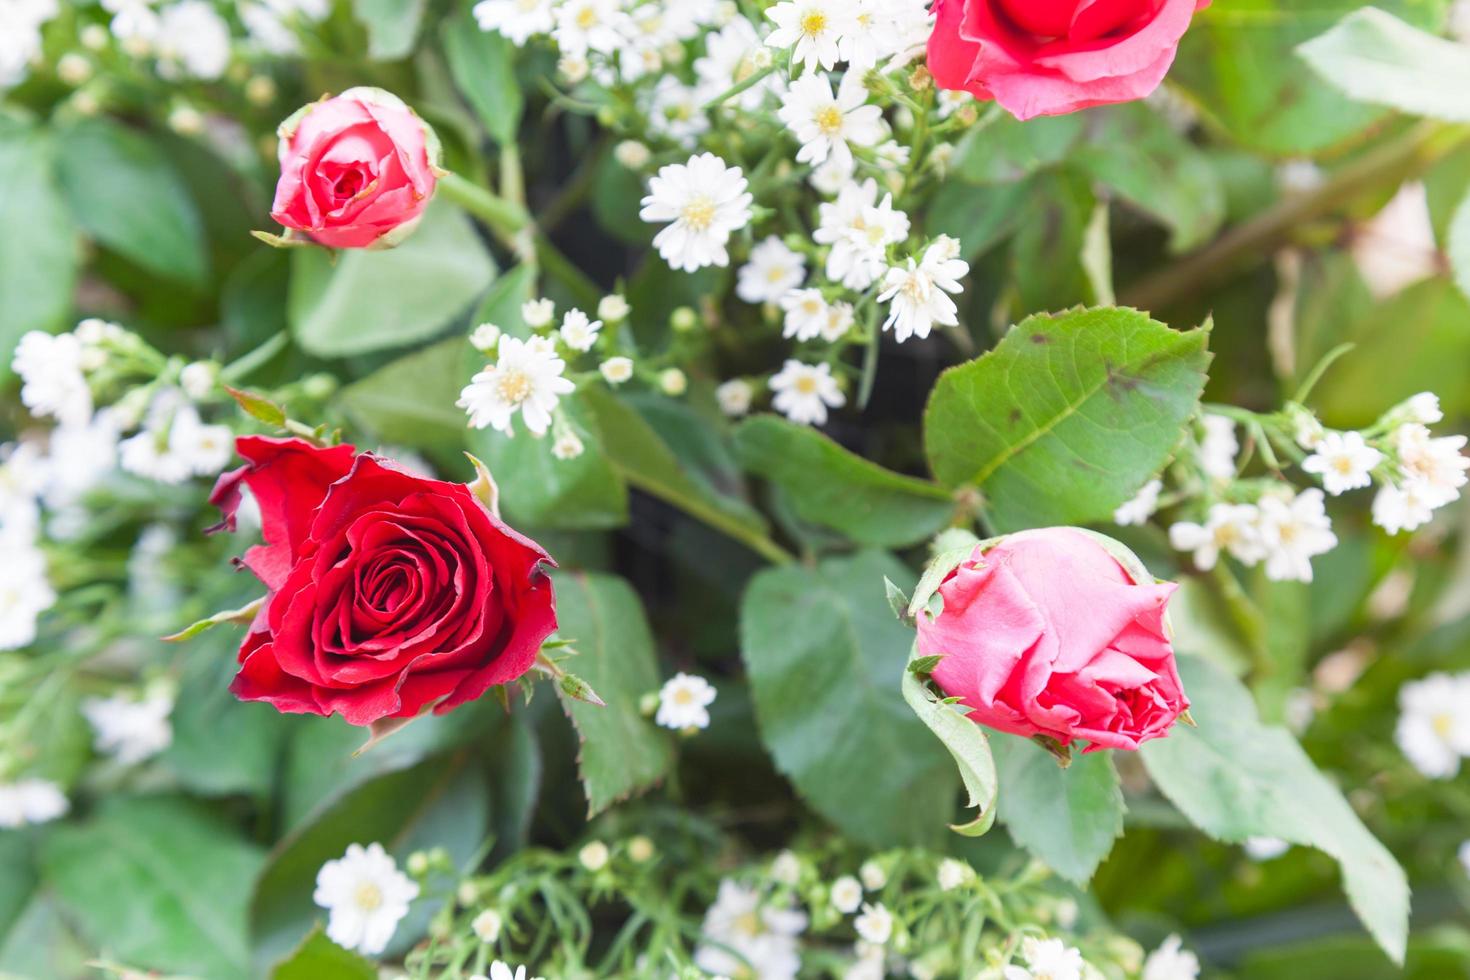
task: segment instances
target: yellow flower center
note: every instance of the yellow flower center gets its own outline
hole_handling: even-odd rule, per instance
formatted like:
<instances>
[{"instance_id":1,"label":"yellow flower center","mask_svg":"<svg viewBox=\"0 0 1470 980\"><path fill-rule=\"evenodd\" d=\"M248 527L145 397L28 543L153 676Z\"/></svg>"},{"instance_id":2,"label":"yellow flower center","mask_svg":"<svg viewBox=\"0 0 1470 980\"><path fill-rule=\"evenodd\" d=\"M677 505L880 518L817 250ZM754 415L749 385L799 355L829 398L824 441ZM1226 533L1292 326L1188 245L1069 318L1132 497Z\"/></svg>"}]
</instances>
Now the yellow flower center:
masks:
<instances>
[{"instance_id":1,"label":"yellow flower center","mask_svg":"<svg viewBox=\"0 0 1470 980\"><path fill-rule=\"evenodd\" d=\"M588 5L581 8L576 17L575 21L578 27L584 30L590 29L597 23L598 19L596 10L592 6Z\"/></svg>"},{"instance_id":2,"label":"yellow flower center","mask_svg":"<svg viewBox=\"0 0 1470 980\"><path fill-rule=\"evenodd\" d=\"M680 706L692 704L694 700L692 692L686 688L678 688L673 693L673 701Z\"/></svg>"},{"instance_id":3,"label":"yellow flower center","mask_svg":"<svg viewBox=\"0 0 1470 980\"><path fill-rule=\"evenodd\" d=\"M374 911L381 907L383 903L383 893L377 884L372 882L363 882L357 886L354 896L354 901L361 910L369 912Z\"/></svg>"},{"instance_id":4,"label":"yellow flower center","mask_svg":"<svg viewBox=\"0 0 1470 980\"><path fill-rule=\"evenodd\" d=\"M827 28L828 19L825 13L819 10L815 10L807 13L801 18L800 25L802 33L808 36L816 36L824 32Z\"/></svg>"},{"instance_id":5,"label":"yellow flower center","mask_svg":"<svg viewBox=\"0 0 1470 980\"><path fill-rule=\"evenodd\" d=\"M763 931L763 925L757 912L751 910L735 920L734 926L737 931L747 936L754 937L761 935Z\"/></svg>"},{"instance_id":6,"label":"yellow flower center","mask_svg":"<svg viewBox=\"0 0 1470 980\"><path fill-rule=\"evenodd\" d=\"M816 112L815 119L818 127L825 135L832 136L841 132L844 120L841 110L834 104L825 107Z\"/></svg>"},{"instance_id":7,"label":"yellow flower center","mask_svg":"<svg viewBox=\"0 0 1470 980\"><path fill-rule=\"evenodd\" d=\"M686 203L681 212L681 217L685 224L697 231L707 231L712 224L716 215L716 204L709 196L701 194L696 196Z\"/></svg>"},{"instance_id":8,"label":"yellow flower center","mask_svg":"<svg viewBox=\"0 0 1470 980\"><path fill-rule=\"evenodd\" d=\"M533 387L531 379L525 372L517 368L510 368L499 371L495 384L497 392L501 399L508 404L518 404L526 399L531 393Z\"/></svg>"},{"instance_id":9,"label":"yellow flower center","mask_svg":"<svg viewBox=\"0 0 1470 980\"><path fill-rule=\"evenodd\" d=\"M1442 713L1434 716L1431 723L1433 729L1437 736L1444 740L1448 740L1452 731L1454 721L1452 716L1448 713Z\"/></svg>"},{"instance_id":10,"label":"yellow flower center","mask_svg":"<svg viewBox=\"0 0 1470 980\"><path fill-rule=\"evenodd\" d=\"M816 393L817 389L817 383L814 377L808 375L804 375L796 379L794 383L794 387L796 391L804 395L812 395Z\"/></svg>"}]
</instances>

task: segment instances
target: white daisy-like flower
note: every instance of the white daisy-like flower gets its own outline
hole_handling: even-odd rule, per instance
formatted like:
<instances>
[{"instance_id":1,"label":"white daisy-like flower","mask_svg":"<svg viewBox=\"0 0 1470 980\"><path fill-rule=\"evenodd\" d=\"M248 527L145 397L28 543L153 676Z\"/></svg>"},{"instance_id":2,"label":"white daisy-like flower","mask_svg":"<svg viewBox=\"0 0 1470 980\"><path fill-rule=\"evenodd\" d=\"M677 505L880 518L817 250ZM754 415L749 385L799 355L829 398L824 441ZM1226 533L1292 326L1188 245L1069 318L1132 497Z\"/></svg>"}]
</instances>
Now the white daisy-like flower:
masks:
<instances>
[{"instance_id":1,"label":"white daisy-like flower","mask_svg":"<svg viewBox=\"0 0 1470 980\"><path fill-rule=\"evenodd\" d=\"M692 157L687 163L663 166L650 182L649 193L642 201L641 219L648 222L669 222L655 237L654 243L663 258L673 269L691 272L710 265L726 266L729 262L727 244L731 233L745 227L751 217L752 196L747 190L748 184L740 168L727 166L719 156L707 153Z\"/></svg>"},{"instance_id":2,"label":"white daisy-like flower","mask_svg":"<svg viewBox=\"0 0 1470 980\"><path fill-rule=\"evenodd\" d=\"M1027 964L1024 968L1013 964L1005 967L1003 974L1005 980L1081 980L1084 964L1080 951L1067 945L1060 939L1040 940L1033 936L1025 939L1022 944L1021 953Z\"/></svg>"},{"instance_id":3,"label":"white daisy-like flower","mask_svg":"<svg viewBox=\"0 0 1470 980\"><path fill-rule=\"evenodd\" d=\"M890 267L877 301L890 303L890 312L882 327L893 330L895 340L901 343L912 337L926 338L935 325L954 326L958 325L957 306L950 295L962 292L963 288L959 280L969 273L969 264L958 258L958 241L942 236L927 249L921 261L908 258L906 265Z\"/></svg>"},{"instance_id":4,"label":"white daisy-like flower","mask_svg":"<svg viewBox=\"0 0 1470 980\"><path fill-rule=\"evenodd\" d=\"M792 63L802 63L808 71L820 66L823 70L831 70L840 59L840 40L856 25L852 0L783 0L767 10L766 15L777 27L765 40L766 45L778 49L793 48Z\"/></svg>"},{"instance_id":5,"label":"white daisy-like flower","mask_svg":"<svg viewBox=\"0 0 1470 980\"><path fill-rule=\"evenodd\" d=\"M118 448L120 465L125 471L144 478L171 485L183 483L192 475L193 467L190 461L174 449L169 429L150 423L133 436L121 442Z\"/></svg>"},{"instance_id":6,"label":"white daisy-like flower","mask_svg":"<svg viewBox=\"0 0 1470 980\"><path fill-rule=\"evenodd\" d=\"M1406 479L1419 485L1424 498L1436 501L1433 506L1443 506L1459 498L1461 490L1469 480L1470 460L1462 453L1468 441L1465 436L1433 437L1429 429L1422 424L1410 423L1399 427L1392 435L1394 448Z\"/></svg>"},{"instance_id":7,"label":"white daisy-like flower","mask_svg":"<svg viewBox=\"0 0 1470 980\"><path fill-rule=\"evenodd\" d=\"M609 294L601 299L598 304L597 311L598 319L609 324L618 324L626 320L631 312L631 307L626 298L620 294Z\"/></svg>"},{"instance_id":8,"label":"white daisy-like flower","mask_svg":"<svg viewBox=\"0 0 1470 980\"><path fill-rule=\"evenodd\" d=\"M319 906L328 910L327 936L340 946L370 955L380 954L386 948L400 920L408 913L410 903L419 895L419 886L398 869L394 860L376 841L365 848L356 843L349 845L342 858L326 862L318 872L313 900Z\"/></svg>"},{"instance_id":9,"label":"white daisy-like flower","mask_svg":"<svg viewBox=\"0 0 1470 980\"><path fill-rule=\"evenodd\" d=\"M567 461L575 459L581 456L585 450L584 444L577 434L567 430L556 437L552 445L552 454L557 460Z\"/></svg>"},{"instance_id":10,"label":"white daisy-like flower","mask_svg":"<svg viewBox=\"0 0 1470 980\"><path fill-rule=\"evenodd\" d=\"M496 324L487 322L479 325L471 332L469 339L472 346L481 353L487 355L493 354L503 334L502 329Z\"/></svg>"},{"instance_id":11,"label":"white daisy-like flower","mask_svg":"<svg viewBox=\"0 0 1470 980\"><path fill-rule=\"evenodd\" d=\"M498 940L503 927L503 918L499 912L493 909L484 909L471 922L472 931L483 943L492 944Z\"/></svg>"},{"instance_id":12,"label":"white daisy-like flower","mask_svg":"<svg viewBox=\"0 0 1470 980\"><path fill-rule=\"evenodd\" d=\"M822 195L830 197L839 195L842 190L852 184L854 177L855 161L838 161L830 158L813 170L808 179L810 185Z\"/></svg>"},{"instance_id":13,"label":"white daisy-like flower","mask_svg":"<svg viewBox=\"0 0 1470 980\"><path fill-rule=\"evenodd\" d=\"M1311 558L1332 550L1338 543L1325 510L1325 497L1321 490L1312 487L1293 496L1286 492L1265 494L1258 504L1260 540L1265 550L1266 576L1273 581L1295 581L1310 582L1312 578Z\"/></svg>"},{"instance_id":14,"label":"white daisy-like flower","mask_svg":"<svg viewBox=\"0 0 1470 980\"><path fill-rule=\"evenodd\" d=\"M1438 497L1418 481L1410 480L1400 486L1389 484L1383 485L1375 496L1372 507L1373 522L1391 535L1416 530L1431 521L1438 503Z\"/></svg>"},{"instance_id":15,"label":"white daisy-like flower","mask_svg":"<svg viewBox=\"0 0 1470 980\"><path fill-rule=\"evenodd\" d=\"M821 335L826 327L829 317L829 305L818 288L791 290L780 299L780 305L785 312L783 327L783 337L806 341Z\"/></svg>"},{"instance_id":16,"label":"white daisy-like flower","mask_svg":"<svg viewBox=\"0 0 1470 980\"><path fill-rule=\"evenodd\" d=\"M659 388L663 393L672 397L679 397L686 393L688 385L687 375L679 368L670 367L661 371L658 376Z\"/></svg>"},{"instance_id":17,"label":"white daisy-like flower","mask_svg":"<svg viewBox=\"0 0 1470 980\"><path fill-rule=\"evenodd\" d=\"M500 33L517 46L524 46L532 36L549 34L555 23L556 0L480 0L471 11L482 31Z\"/></svg>"},{"instance_id":18,"label":"white daisy-like flower","mask_svg":"<svg viewBox=\"0 0 1470 980\"><path fill-rule=\"evenodd\" d=\"M1302 448L1315 451L1327 434L1321 422L1309 412L1302 411L1293 418L1293 439Z\"/></svg>"},{"instance_id":19,"label":"white daisy-like flower","mask_svg":"<svg viewBox=\"0 0 1470 980\"><path fill-rule=\"evenodd\" d=\"M710 129L710 119L702 108L706 99L702 90L684 84L676 75L664 75L654 88L649 106L649 126L651 130L687 147L693 147L698 137Z\"/></svg>"},{"instance_id":20,"label":"white daisy-like flower","mask_svg":"<svg viewBox=\"0 0 1470 980\"><path fill-rule=\"evenodd\" d=\"M726 381L716 388L716 399L722 412L727 416L734 418L744 416L749 412L753 399L754 392L752 386L743 379L736 378Z\"/></svg>"},{"instance_id":21,"label":"white daisy-like flower","mask_svg":"<svg viewBox=\"0 0 1470 980\"><path fill-rule=\"evenodd\" d=\"M1229 480L1236 475L1236 457L1240 447L1236 435L1234 421L1225 416L1206 414L1201 419L1204 434L1200 444L1199 462L1205 473L1214 479Z\"/></svg>"},{"instance_id":22,"label":"white daisy-like flower","mask_svg":"<svg viewBox=\"0 0 1470 980\"><path fill-rule=\"evenodd\" d=\"M1368 445L1360 432L1330 432L1323 435L1313 453L1300 464L1305 472L1320 476L1327 493L1336 496L1353 489L1370 486L1372 482L1372 470L1382 462L1384 457L1380 451Z\"/></svg>"},{"instance_id":23,"label":"white daisy-like flower","mask_svg":"<svg viewBox=\"0 0 1470 980\"><path fill-rule=\"evenodd\" d=\"M85 424L63 424L52 431L48 440L49 460L44 498L49 508L60 509L74 505L117 465L119 436L118 426L111 408L103 408Z\"/></svg>"},{"instance_id":24,"label":"white daisy-like flower","mask_svg":"<svg viewBox=\"0 0 1470 980\"><path fill-rule=\"evenodd\" d=\"M584 352L589 351L595 344L603 324L600 320L591 320L583 311L573 308L564 315L560 331L561 339L572 349Z\"/></svg>"},{"instance_id":25,"label":"white daisy-like flower","mask_svg":"<svg viewBox=\"0 0 1470 980\"><path fill-rule=\"evenodd\" d=\"M952 891L963 886L975 878L974 871L966 862L952 858L943 858L940 863L937 873L937 881L942 891Z\"/></svg>"},{"instance_id":26,"label":"white daisy-like flower","mask_svg":"<svg viewBox=\"0 0 1470 980\"><path fill-rule=\"evenodd\" d=\"M850 875L844 875L835 880L829 890L829 898L834 908L840 913L849 914L856 912L862 906L864 895L864 890L858 879Z\"/></svg>"},{"instance_id":27,"label":"white daisy-like flower","mask_svg":"<svg viewBox=\"0 0 1470 980\"><path fill-rule=\"evenodd\" d=\"M854 945L855 960L842 972L842 980L883 980L887 975L887 959L884 947L859 940Z\"/></svg>"},{"instance_id":28,"label":"white daisy-like flower","mask_svg":"<svg viewBox=\"0 0 1470 980\"><path fill-rule=\"evenodd\" d=\"M1169 528L1170 544L1177 550L1191 552L1194 564L1200 571L1208 571L1215 567L1222 552L1229 554L1247 565L1254 565L1265 557L1265 549L1258 529L1260 514L1255 505L1219 503L1211 506L1204 525L1192 522L1177 522Z\"/></svg>"},{"instance_id":29,"label":"white daisy-like flower","mask_svg":"<svg viewBox=\"0 0 1470 980\"><path fill-rule=\"evenodd\" d=\"M1243 842L1242 846L1249 858L1254 861L1261 862L1273 860L1287 853L1291 847L1290 843L1280 838L1265 836L1250 836Z\"/></svg>"},{"instance_id":30,"label":"white daisy-like flower","mask_svg":"<svg viewBox=\"0 0 1470 980\"><path fill-rule=\"evenodd\" d=\"M1159 948L1150 953L1145 961L1140 980L1197 980L1200 970L1200 964L1197 956L1192 952L1182 948L1182 939L1177 935L1169 935Z\"/></svg>"},{"instance_id":31,"label":"white daisy-like flower","mask_svg":"<svg viewBox=\"0 0 1470 980\"><path fill-rule=\"evenodd\" d=\"M575 391L574 383L563 376L567 363L556 354L553 344L544 338L521 339L505 336L499 343L497 362L476 374L456 404L468 412L470 426L479 429L491 427L508 435L514 435L512 417L519 411L528 430L538 437L544 435L552 421L552 414L561 397Z\"/></svg>"},{"instance_id":32,"label":"white daisy-like flower","mask_svg":"<svg viewBox=\"0 0 1470 980\"><path fill-rule=\"evenodd\" d=\"M32 330L21 337L13 353L12 368L22 381L21 399L32 415L53 417L64 423L82 424L91 416L93 405L91 394L83 372L84 347L74 334L51 335Z\"/></svg>"},{"instance_id":33,"label":"white daisy-like flower","mask_svg":"<svg viewBox=\"0 0 1470 980\"><path fill-rule=\"evenodd\" d=\"M705 54L693 63L701 94L708 100L714 98L760 71L770 63L770 53L763 48L755 26L745 18L738 16L718 31L708 34L705 39ZM733 103L746 111L758 110L769 93L776 90L778 82L774 75L761 82L753 85L734 98Z\"/></svg>"},{"instance_id":34,"label":"white daisy-like flower","mask_svg":"<svg viewBox=\"0 0 1470 980\"><path fill-rule=\"evenodd\" d=\"M63 816L69 811L69 801L59 786L50 780L31 777L17 780L13 782L0 784L0 828L11 829L47 823Z\"/></svg>"},{"instance_id":35,"label":"white daisy-like flower","mask_svg":"<svg viewBox=\"0 0 1470 980\"><path fill-rule=\"evenodd\" d=\"M865 290L887 271L887 246L907 239L911 222L904 212L893 208L891 194L879 202L877 181L870 178L858 185L846 179L835 201L821 204L818 209L819 223L812 236L815 242L831 246L826 265L827 277L850 289Z\"/></svg>"},{"instance_id":36,"label":"white daisy-like flower","mask_svg":"<svg viewBox=\"0 0 1470 980\"><path fill-rule=\"evenodd\" d=\"M94 730L94 743L97 750L111 756L124 765L133 765L161 752L172 743L173 733L169 718L174 706L174 698L163 694L154 693L140 699L119 694L108 698L89 698L81 703L81 712Z\"/></svg>"},{"instance_id":37,"label":"white daisy-like flower","mask_svg":"<svg viewBox=\"0 0 1470 980\"><path fill-rule=\"evenodd\" d=\"M809 365L788 358L780 372L770 379L769 385L774 394L773 407L797 424L822 425L827 422L829 409L842 407L847 401L828 364Z\"/></svg>"},{"instance_id":38,"label":"white daisy-like flower","mask_svg":"<svg viewBox=\"0 0 1470 980\"><path fill-rule=\"evenodd\" d=\"M736 291L738 297L745 302L755 304L777 301L789 292L800 287L806 276L806 260L803 255L791 249L776 235L766 238L751 250L748 262L739 269Z\"/></svg>"},{"instance_id":39,"label":"white daisy-like flower","mask_svg":"<svg viewBox=\"0 0 1470 980\"><path fill-rule=\"evenodd\" d=\"M1163 487L1162 480L1154 479L1146 483L1133 498L1118 507L1114 512L1114 522L1121 526L1133 526L1145 524L1157 509L1159 497Z\"/></svg>"},{"instance_id":40,"label":"white daisy-like flower","mask_svg":"<svg viewBox=\"0 0 1470 980\"><path fill-rule=\"evenodd\" d=\"M634 371L634 363L630 358L623 356L616 356L607 359L599 366L599 370L603 377L609 384L618 385L625 383L633 377Z\"/></svg>"},{"instance_id":41,"label":"white daisy-like flower","mask_svg":"<svg viewBox=\"0 0 1470 980\"><path fill-rule=\"evenodd\" d=\"M872 147L883 138L885 131L881 107L867 104L868 93L858 72L847 72L834 93L829 77L815 72L795 81L784 97L778 115L802 145L796 156L797 162L819 164L831 158L849 166L852 158L851 146Z\"/></svg>"},{"instance_id":42,"label":"white daisy-like flower","mask_svg":"<svg viewBox=\"0 0 1470 980\"><path fill-rule=\"evenodd\" d=\"M701 932L712 942L702 944L695 950L695 964L709 974L749 977L755 980L795 980L801 966L799 937L807 926L807 917L799 911L765 904L759 892L727 879L721 881L715 902L705 914Z\"/></svg>"},{"instance_id":43,"label":"white daisy-like flower","mask_svg":"<svg viewBox=\"0 0 1470 980\"><path fill-rule=\"evenodd\" d=\"M610 858L610 850L604 842L599 840L593 840L584 845L578 852L578 861L586 871L596 873L606 867Z\"/></svg>"},{"instance_id":44,"label":"white daisy-like flower","mask_svg":"<svg viewBox=\"0 0 1470 980\"><path fill-rule=\"evenodd\" d=\"M497 960L491 963L489 976L474 976L470 980L527 980L527 968L524 964L513 968L506 962ZM533 977L529 980L544 980L539 977Z\"/></svg>"},{"instance_id":45,"label":"white daisy-like flower","mask_svg":"<svg viewBox=\"0 0 1470 980\"><path fill-rule=\"evenodd\" d=\"M867 860L860 866L859 877L865 889L869 891L879 891L887 885L888 875L884 867L874 860Z\"/></svg>"},{"instance_id":46,"label":"white daisy-like flower","mask_svg":"<svg viewBox=\"0 0 1470 980\"><path fill-rule=\"evenodd\" d=\"M657 724L674 730L705 729L711 724L707 706L713 703L717 695L716 689L704 678L680 672L665 682L659 693L659 701L655 719Z\"/></svg>"},{"instance_id":47,"label":"white daisy-like flower","mask_svg":"<svg viewBox=\"0 0 1470 980\"><path fill-rule=\"evenodd\" d=\"M608 55L618 52L624 43L623 34L628 17L618 0L563 0L555 10L552 35L563 54L584 58L589 50Z\"/></svg>"},{"instance_id":48,"label":"white daisy-like flower","mask_svg":"<svg viewBox=\"0 0 1470 980\"><path fill-rule=\"evenodd\" d=\"M1398 695L1400 713L1395 732L1395 742L1418 772L1431 779L1450 779L1459 772L1462 758L1470 754L1470 674L1452 675L1436 672L1420 680L1404 684Z\"/></svg>"},{"instance_id":49,"label":"white daisy-like flower","mask_svg":"<svg viewBox=\"0 0 1470 980\"><path fill-rule=\"evenodd\" d=\"M177 459L192 476L214 476L221 472L234 457L234 432L226 426L204 424L192 405L185 404L176 412L169 428L167 453Z\"/></svg>"},{"instance_id":50,"label":"white daisy-like flower","mask_svg":"<svg viewBox=\"0 0 1470 980\"><path fill-rule=\"evenodd\" d=\"M802 870L802 863L795 853L788 849L783 849L772 860L769 871L770 878L779 884L794 887L799 884Z\"/></svg>"},{"instance_id":51,"label":"white daisy-like flower","mask_svg":"<svg viewBox=\"0 0 1470 980\"><path fill-rule=\"evenodd\" d=\"M827 317L821 328L820 334L823 340L834 343L847 335L855 325L855 312L851 303L844 301L839 301L828 304Z\"/></svg>"},{"instance_id":52,"label":"white daisy-like flower","mask_svg":"<svg viewBox=\"0 0 1470 980\"><path fill-rule=\"evenodd\" d=\"M863 941L880 946L887 943L893 934L894 921L891 912L881 903L867 903L862 906L862 912L853 922L854 928Z\"/></svg>"},{"instance_id":53,"label":"white daisy-like flower","mask_svg":"<svg viewBox=\"0 0 1470 980\"><path fill-rule=\"evenodd\" d=\"M552 300L543 298L523 302L521 309L523 323L532 329L541 329L547 327L553 322L555 315L555 305Z\"/></svg>"}]
</instances>

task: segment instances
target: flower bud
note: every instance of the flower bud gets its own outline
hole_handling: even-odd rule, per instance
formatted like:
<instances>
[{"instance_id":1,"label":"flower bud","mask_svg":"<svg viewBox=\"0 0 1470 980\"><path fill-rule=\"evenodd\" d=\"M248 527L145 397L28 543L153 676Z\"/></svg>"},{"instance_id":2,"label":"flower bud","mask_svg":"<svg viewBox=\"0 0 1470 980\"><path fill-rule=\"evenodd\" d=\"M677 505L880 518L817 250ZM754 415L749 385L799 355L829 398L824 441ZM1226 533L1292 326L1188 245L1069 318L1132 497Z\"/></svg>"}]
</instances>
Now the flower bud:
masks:
<instances>
[{"instance_id":1,"label":"flower bud","mask_svg":"<svg viewBox=\"0 0 1470 980\"><path fill-rule=\"evenodd\" d=\"M685 373L677 368L667 368L659 374L659 385L664 394L674 397L682 396L687 390L688 383Z\"/></svg>"}]
</instances>

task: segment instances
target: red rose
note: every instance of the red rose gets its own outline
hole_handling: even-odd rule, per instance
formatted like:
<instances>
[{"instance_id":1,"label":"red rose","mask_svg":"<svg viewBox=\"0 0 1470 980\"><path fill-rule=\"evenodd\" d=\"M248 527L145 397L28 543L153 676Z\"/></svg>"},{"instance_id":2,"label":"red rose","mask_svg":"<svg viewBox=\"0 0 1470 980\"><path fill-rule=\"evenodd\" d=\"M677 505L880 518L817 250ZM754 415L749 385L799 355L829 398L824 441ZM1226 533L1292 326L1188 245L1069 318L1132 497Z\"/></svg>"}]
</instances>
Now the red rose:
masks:
<instances>
[{"instance_id":1,"label":"red rose","mask_svg":"<svg viewBox=\"0 0 1470 980\"><path fill-rule=\"evenodd\" d=\"M248 464L221 477L211 498L225 516L220 527L233 530L243 482L260 506L265 543L248 549L242 561L270 590L240 650L241 669L230 689L241 699L266 701L285 713L341 714L350 724L364 725L389 717L411 717L431 703L441 714L529 671L544 641L557 627L552 585L542 566L551 560L539 546L506 526L464 485L422 478L372 454L357 454L352 446L317 448L301 440L241 436L235 445Z\"/></svg>"},{"instance_id":2,"label":"red rose","mask_svg":"<svg viewBox=\"0 0 1470 980\"><path fill-rule=\"evenodd\" d=\"M287 228L299 230L321 245L337 248L385 248L401 242L416 225L435 190L438 144L431 130L408 106L391 94L374 88L355 88L304 107L280 125L278 149L281 169L271 216Z\"/></svg>"},{"instance_id":3,"label":"red rose","mask_svg":"<svg viewBox=\"0 0 1470 980\"><path fill-rule=\"evenodd\" d=\"M979 99L994 99L1019 119L1067 113L1094 106L1143 99L1159 85L1174 60L1179 42L1196 11L1209 5L1210 0L936 0L936 24L928 45L928 66L940 88L969 91Z\"/></svg>"},{"instance_id":4,"label":"red rose","mask_svg":"<svg viewBox=\"0 0 1470 980\"><path fill-rule=\"evenodd\" d=\"M1156 584L1132 558L1126 567L1098 536L1066 527L1013 534L987 550L979 548L947 576L939 590L943 609L935 616L918 616L918 649L921 656L941 656L932 679L947 695L961 698L976 722L1021 736L1046 735L1067 746L1076 738L1089 741L1088 751L1104 748L1136 749L1141 743L1164 735L1187 706L1163 616L1175 584Z\"/></svg>"}]
</instances>

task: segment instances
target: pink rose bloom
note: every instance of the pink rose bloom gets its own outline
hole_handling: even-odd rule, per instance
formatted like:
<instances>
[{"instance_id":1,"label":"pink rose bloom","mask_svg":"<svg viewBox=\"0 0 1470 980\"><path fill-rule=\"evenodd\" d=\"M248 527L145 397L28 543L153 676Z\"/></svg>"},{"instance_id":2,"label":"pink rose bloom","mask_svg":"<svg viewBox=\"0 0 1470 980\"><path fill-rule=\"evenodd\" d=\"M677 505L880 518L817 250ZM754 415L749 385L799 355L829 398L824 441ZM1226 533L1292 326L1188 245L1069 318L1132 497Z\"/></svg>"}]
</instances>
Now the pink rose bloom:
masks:
<instances>
[{"instance_id":1,"label":"pink rose bloom","mask_svg":"<svg viewBox=\"0 0 1470 980\"><path fill-rule=\"evenodd\" d=\"M940 88L967 91L981 99L993 99L1019 119L1068 113L1093 106L1143 99L1159 85L1174 60L1179 42L1196 11L1209 5L1210 0L937 0L934 8L937 18L928 46L928 66Z\"/></svg>"},{"instance_id":2,"label":"pink rose bloom","mask_svg":"<svg viewBox=\"0 0 1470 980\"><path fill-rule=\"evenodd\" d=\"M377 88L356 88L305 106L284 122L278 130L281 171L271 216L285 227L303 233L321 245L336 248L386 248L401 242L417 223L435 190L438 148L433 132L403 101Z\"/></svg>"},{"instance_id":3,"label":"pink rose bloom","mask_svg":"<svg viewBox=\"0 0 1470 980\"><path fill-rule=\"evenodd\" d=\"M918 620L918 649L921 656L941 656L932 679L948 696L962 698L974 722L1025 737L1046 735L1066 746L1077 738L1089 742L1086 752L1104 748L1135 749L1145 741L1163 736L1187 706L1163 616L1175 584L1140 580L1097 537L1075 529L1057 528L1016 533L985 551L978 548L948 576L939 589L944 609L935 617L922 613Z\"/></svg>"}]
</instances>

